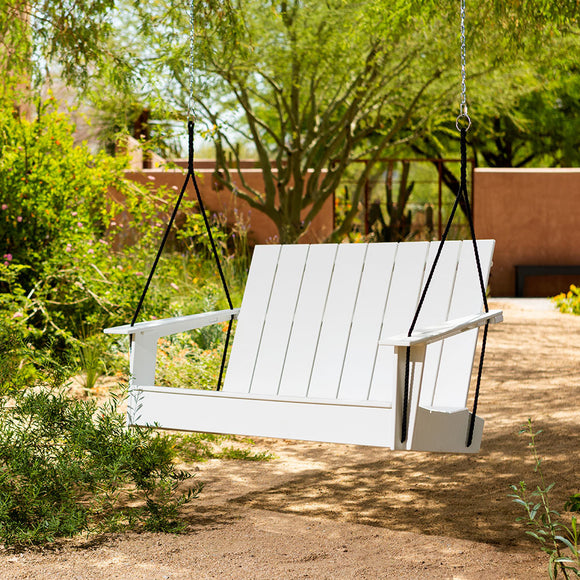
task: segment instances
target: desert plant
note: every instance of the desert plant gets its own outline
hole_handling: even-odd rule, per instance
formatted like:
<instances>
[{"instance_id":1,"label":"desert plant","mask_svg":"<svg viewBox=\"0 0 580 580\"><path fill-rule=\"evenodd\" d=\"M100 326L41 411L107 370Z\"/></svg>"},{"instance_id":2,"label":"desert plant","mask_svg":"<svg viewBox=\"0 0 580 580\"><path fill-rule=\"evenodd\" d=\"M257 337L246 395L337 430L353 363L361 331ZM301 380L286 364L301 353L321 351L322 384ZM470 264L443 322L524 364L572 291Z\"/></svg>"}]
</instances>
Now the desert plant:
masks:
<instances>
[{"instance_id":1,"label":"desert plant","mask_svg":"<svg viewBox=\"0 0 580 580\"><path fill-rule=\"evenodd\" d=\"M580 563L579 528L577 518L573 516L569 527L559 521L560 513L553 509L550 504L550 493L554 486L554 482L547 486L541 466L542 461L538 453L536 442L536 438L542 431L534 431L532 420L528 419L527 424L520 429L520 434L527 435L530 439L528 446L532 452L534 460L534 471L539 479L539 483L533 491L529 491L526 483L522 481L517 485L511 485L513 501L524 508L526 516L517 518L516 521L524 522L529 529L525 532L540 543L541 549L549 555L548 569L550 578L555 580L559 572L568 580L571 573L580 578Z\"/></svg>"},{"instance_id":2,"label":"desert plant","mask_svg":"<svg viewBox=\"0 0 580 580\"><path fill-rule=\"evenodd\" d=\"M138 526L157 531L179 530L178 511L181 506L198 495L203 485L191 482L186 490L177 490L179 485L191 479L191 474L176 468L173 462L175 455L172 440L149 429L126 427L124 416L118 412L116 399L99 408L94 400L73 400L61 391L38 390L21 391L9 400L4 399L0 407L0 537L6 546L20 546L49 542L60 536L70 536L83 532L115 530ZM130 507L127 499L140 500L140 507Z\"/></svg>"}]
</instances>

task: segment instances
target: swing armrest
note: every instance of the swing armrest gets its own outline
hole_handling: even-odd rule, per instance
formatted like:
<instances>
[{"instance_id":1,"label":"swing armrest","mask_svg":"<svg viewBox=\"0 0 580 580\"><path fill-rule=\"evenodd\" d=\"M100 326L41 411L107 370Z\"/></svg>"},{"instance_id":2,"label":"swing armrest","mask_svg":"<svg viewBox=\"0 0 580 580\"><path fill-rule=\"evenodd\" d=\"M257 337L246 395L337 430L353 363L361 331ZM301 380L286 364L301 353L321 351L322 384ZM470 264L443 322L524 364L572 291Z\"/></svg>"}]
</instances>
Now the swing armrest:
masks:
<instances>
[{"instance_id":1,"label":"swing armrest","mask_svg":"<svg viewBox=\"0 0 580 580\"><path fill-rule=\"evenodd\" d=\"M133 327L129 324L105 329L103 333L112 334L122 334L133 335L138 333L143 335L145 334L160 337L200 328L213 324L227 321L238 316L240 308L223 310L178 317L136 323Z\"/></svg>"},{"instance_id":2,"label":"swing armrest","mask_svg":"<svg viewBox=\"0 0 580 580\"><path fill-rule=\"evenodd\" d=\"M424 345L439 341L469 330L485 325L487 322L492 323L502 322L504 313L500 310L494 310L486 313L482 313L478 315L465 317L444 322L437 326L415 330L412 336L403 335L399 335L379 340L379 346L409 346Z\"/></svg>"}]
</instances>

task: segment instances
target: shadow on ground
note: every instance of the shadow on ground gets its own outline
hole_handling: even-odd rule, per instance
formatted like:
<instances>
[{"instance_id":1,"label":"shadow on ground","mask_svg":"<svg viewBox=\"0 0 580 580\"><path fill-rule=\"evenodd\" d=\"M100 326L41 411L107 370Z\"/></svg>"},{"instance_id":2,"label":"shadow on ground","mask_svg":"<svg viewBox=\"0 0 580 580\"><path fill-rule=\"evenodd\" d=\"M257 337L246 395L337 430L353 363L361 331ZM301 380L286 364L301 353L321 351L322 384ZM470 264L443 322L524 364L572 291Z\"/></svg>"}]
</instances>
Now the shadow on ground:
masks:
<instances>
[{"instance_id":1,"label":"shadow on ground","mask_svg":"<svg viewBox=\"0 0 580 580\"><path fill-rule=\"evenodd\" d=\"M434 534L485 542L507 547L530 545L522 525L515 521L524 512L508 497L510 485L525 481L531 490L539 483L526 436L518 435L519 428L532 416L536 430L543 430L537 441L547 483L555 482L552 503L554 509L561 510L568 496L580 490L578 475L580 440L580 360L578 354L580 339L580 320L573 317L553 314L547 320L542 313L508 314L505 323L494 328L490 333L484 390L480 403L480 413L486 420L482 450L478 455L468 456L376 451L377 461L368 461L369 450L352 447L352 453L344 454L344 464L307 472L264 490L252 491L231 499L233 503L254 508L334 519L430 535ZM360 449L360 462L351 460Z\"/></svg>"}]
</instances>

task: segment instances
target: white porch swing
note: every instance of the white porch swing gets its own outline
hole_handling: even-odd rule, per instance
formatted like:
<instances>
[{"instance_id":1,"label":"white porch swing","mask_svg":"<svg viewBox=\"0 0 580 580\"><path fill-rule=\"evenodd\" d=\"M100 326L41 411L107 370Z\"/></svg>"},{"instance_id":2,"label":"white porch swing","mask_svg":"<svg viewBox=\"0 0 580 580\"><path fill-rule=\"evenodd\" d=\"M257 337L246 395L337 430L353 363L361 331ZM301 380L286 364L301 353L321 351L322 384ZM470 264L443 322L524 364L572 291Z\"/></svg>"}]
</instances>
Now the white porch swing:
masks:
<instances>
[{"instance_id":1,"label":"white porch swing","mask_svg":"<svg viewBox=\"0 0 580 580\"><path fill-rule=\"evenodd\" d=\"M212 245L213 240L193 170L193 121L188 122L190 148L188 173L132 323L104 330L110 334L127 334L131 337L129 423L172 429L368 445L407 450L474 453L480 449L484 422L476 413L488 324L502 321L502 311L489 311L485 294L494 248L493 240L475 241L471 218L472 241L445 241L461 197L470 211L466 185L466 135L469 123L464 92L460 115L462 170L461 185L441 242L256 246L241 306L233 309L215 246L214 254L230 307L226 310L182 317L136 323L137 316L189 180L193 182ZM162 387L154 384L158 338L226 321L238 320L222 391L220 375L217 391ZM466 408L479 327L485 327L473 411Z\"/></svg>"}]
</instances>

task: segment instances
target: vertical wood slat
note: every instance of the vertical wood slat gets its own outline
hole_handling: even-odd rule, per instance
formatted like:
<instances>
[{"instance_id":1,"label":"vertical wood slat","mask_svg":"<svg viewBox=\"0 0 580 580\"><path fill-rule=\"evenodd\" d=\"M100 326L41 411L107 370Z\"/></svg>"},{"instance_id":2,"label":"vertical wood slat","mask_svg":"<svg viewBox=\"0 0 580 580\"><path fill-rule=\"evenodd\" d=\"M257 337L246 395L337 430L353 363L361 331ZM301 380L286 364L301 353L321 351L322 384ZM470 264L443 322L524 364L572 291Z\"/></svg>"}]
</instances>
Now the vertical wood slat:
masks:
<instances>
[{"instance_id":1,"label":"vertical wood slat","mask_svg":"<svg viewBox=\"0 0 580 580\"><path fill-rule=\"evenodd\" d=\"M336 398L339 388L339 384L353 316L366 252L368 244L341 244L338 248L321 330L316 352L308 393L308 397L323 398Z\"/></svg>"},{"instance_id":2,"label":"vertical wood slat","mask_svg":"<svg viewBox=\"0 0 580 580\"><path fill-rule=\"evenodd\" d=\"M351 330L340 383L339 400L364 400L368 398L373 370L377 353L379 338L393 271L398 243L375 243L368 245Z\"/></svg>"},{"instance_id":3,"label":"vertical wood slat","mask_svg":"<svg viewBox=\"0 0 580 580\"><path fill-rule=\"evenodd\" d=\"M302 286L295 313L279 389L279 395L302 397L306 396L320 334L324 310L327 299L338 246L334 244L311 245L302 282Z\"/></svg>"},{"instance_id":4,"label":"vertical wood slat","mask_svg":"<svg viewBox=\"0 0 580 580\"><path fill-rule=\"evenodd\" d=\"M266 246L256 246L249 271L240 313L237 325L223 388L223 392L249 393L251 381L255 366L255 362L261 339L265 319L281 249L281 245L270 245Z\"/></svg>"},{"instance_id":5,"label":"vertical wood slat","mask_svg":"<svg viewBox=\"0 0 580 580\"><path fill-rule=\"evenodd\" d=\"M409 327L417 305L422 284L429 247L429 242L400 243L397 251L381 333L381 337L385 337L405 333ZM369 396L369 400L376 401L393 401L393 391L394 387L391 377L396 376L396 361L394 348L385 347L379 349L374 367Z\"/></svg>"},{"instance_id":6,"label":"vertical wood slat","mask_svg":"<svg viewBox=\"0 0 580 580\"><path fill-rule=\"evenodd\" d=\"M436 325L449 319L449 315L452 293L456 278L459 258L462 246L462 241L447 241L444 245L425 299L417 324L417 328ZM430 405L433 398L440 363L442 342L427 345L424 363L424 371L421 384L421 403ZM422 292L426 284L427 279L441 242L431 242L422 287Z\"/></svg>"},{"instance_id":7,"label":"vertical wood slat","mask_svg":"<svg viewBox=\"0 0 580 580\"><path fill-rule=\"evenodd\" d=\"M277 271L272 288L272 292L263 329L262 336L256 358L256 362L250 390L251 394L272 395L277 393L282 372L294 316L301 289L303 276L310 246L306 245L284 245L280 253Z\"/></svg>"},{"instance_id":8,"label":"vertical wood slat","mask_svg":"<svg viewBox=\"0 0 580 580\"><path fill-rule=\"evenodd\" d=\"M433 400L433 407L453 407L460 408L466 405L478 334L478 330L474 329L453 337L446 339L443 344L436 389ZM472 242L466 239L462 244L457 273L449 314L449 320L481 312L483 307L483 302ZM478 240L478 246L484 283L487 286L495 242L491 240Z\"/></svg>"}]
</instances>

